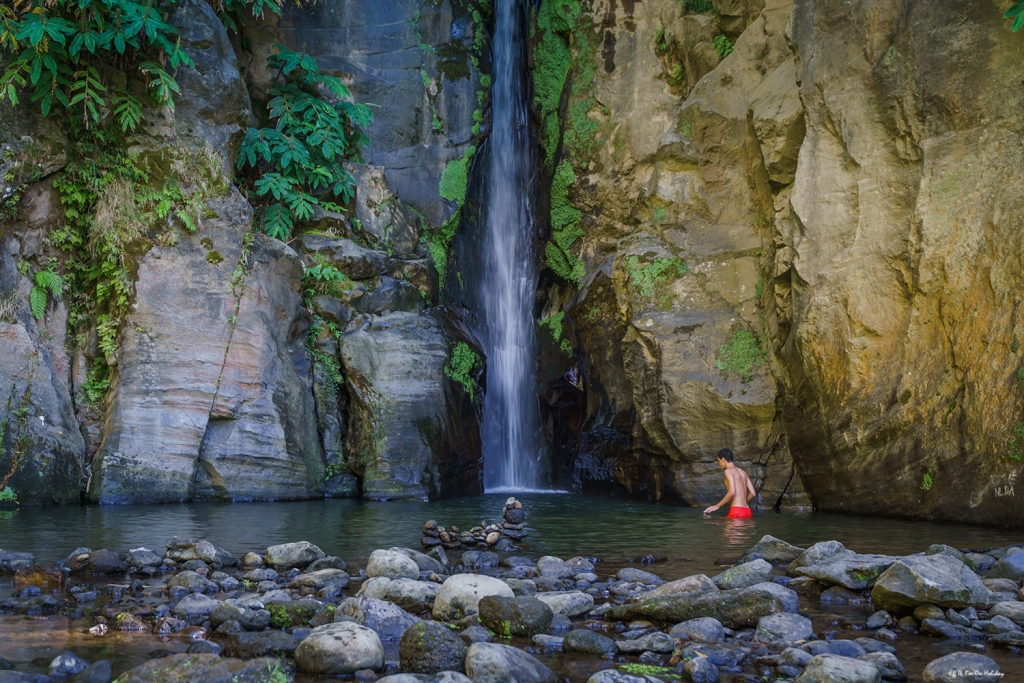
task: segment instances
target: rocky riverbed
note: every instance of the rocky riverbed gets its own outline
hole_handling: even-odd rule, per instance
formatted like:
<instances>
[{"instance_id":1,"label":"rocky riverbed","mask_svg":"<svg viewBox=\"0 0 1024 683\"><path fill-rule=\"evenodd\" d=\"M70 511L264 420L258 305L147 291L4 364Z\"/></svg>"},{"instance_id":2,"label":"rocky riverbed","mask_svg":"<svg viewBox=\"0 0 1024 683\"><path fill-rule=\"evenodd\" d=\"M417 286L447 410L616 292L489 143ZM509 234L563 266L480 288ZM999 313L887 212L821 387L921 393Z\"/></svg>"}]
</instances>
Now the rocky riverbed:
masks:
<instances>
[{"instance_id":1,"label":"rocky riverbed","mask_svg":"<svg viewBox=\"0 0 1024 683\"><path fill-rule=\"evenodd\" d=\"M28 553L0 550L0 570L11 576L12 594L0 603L0 682L221 681L310 681L329 675L391 683L472 683L583 681L598 683L713 682L794 679L801 683L965 680L957 671L989 672L966 680L995 682L1000 672L1024 670L1019 652L1024 646L1024 547L959 549L937 544L910 556L859 554L832 540L801 549L768 535L716 575L697 574L665 582L652 567L626 566L610 574L595 557L558 558L475 550L449 554L436 546L427 553L399 547L376 550L357 568L305 541L277 545L239 557L208 541L172 538L163 549L75 549L54 566L40 565ZM929 662L919 662L922 638L938 639L950 654ZM62 641L45 635L53 627L69 634L66 651L55 651Z\"/></svg>"}]
</instances>

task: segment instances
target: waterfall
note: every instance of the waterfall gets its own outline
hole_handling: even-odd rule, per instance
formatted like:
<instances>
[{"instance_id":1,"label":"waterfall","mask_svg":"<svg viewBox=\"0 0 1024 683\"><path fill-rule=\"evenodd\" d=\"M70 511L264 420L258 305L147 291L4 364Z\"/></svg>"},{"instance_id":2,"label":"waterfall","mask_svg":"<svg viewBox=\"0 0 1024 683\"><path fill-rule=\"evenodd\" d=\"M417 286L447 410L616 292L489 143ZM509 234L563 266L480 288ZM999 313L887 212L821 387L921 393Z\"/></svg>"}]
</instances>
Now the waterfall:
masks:
<instances>
[{"instance_id":1,"label":"waterfall","mask_svg":"<svg viewBox=\"0 0 1024 683\"><path fill-rule=\"evenodd\" d=\"M532 310L536 289L535 255L532 243L533 213L531 205L533 158L528 119L526 64L528 36L528 13L525 0L496 0L496 29L493 43L492 130L490 136L490 164L484 244L484 267L481 297L485 330L483 342L488 362L482 437L485 467L485 490L529 490L539 486L539 411L533 385L534 325Z\"/></svg>"}]
</instances>

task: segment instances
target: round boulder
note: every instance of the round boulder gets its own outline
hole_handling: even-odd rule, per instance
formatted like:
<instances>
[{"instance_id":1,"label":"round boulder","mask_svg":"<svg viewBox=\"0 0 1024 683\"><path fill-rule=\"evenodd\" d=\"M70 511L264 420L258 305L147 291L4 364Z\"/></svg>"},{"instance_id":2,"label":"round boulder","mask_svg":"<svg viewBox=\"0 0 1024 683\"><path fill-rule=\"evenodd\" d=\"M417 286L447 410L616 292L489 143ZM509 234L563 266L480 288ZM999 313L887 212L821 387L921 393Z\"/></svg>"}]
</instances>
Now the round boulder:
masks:
<instances>
[{"instance_id":1,"label":"round boulder","mask_svg":"<svg viewBox=\"0 0 1024 683\"><path fill-rule=\"evenodd\" d=\"M413 625L402 635L399 646L399 657L401 670L408 673L433 674L446 671L464 672L464 663L468 647L461 637L445 625L437 622L422 621Z\"/></svg>"},{"instance_id":2,"label":"round boulder","mask_svg":"<svg viewBox=\"0 0 1024 683\"><path fill-rule=\"evenodd\" d=\"M517 597L487 596L480 599L478 609L480 622L493 632L503 637L520 636L528 637L546 631L550 628L554 614L551 608L539 599L531 597Z\"/></svg>"},{"instance_id":3,"label":"round boulder","mask_svg":"<svg viewBox=\"0 0 1024 683\"><path fill-rule=\"evenodd\" d=\"M783 613L777 613L760 618L755 635L755 640L769 645L786 646L814 638L811 620L797 614Z\"/></svg>"},{"instance_id":4,"label":"round boulder","mask_svg":"<svg viewBox=\"0 0 1024 683\"><path fill-rule=\"evenodd\" d=\"M403 578L415 580L419 579L419 568L416 562L404 554L395 551L385 550L375 550L370 555L366 568L366 574L367 578L382 577L393 579Z\"/></svg>"},{"instance_id":5,"label":"round boulder","mask_svg":"<svg viewBox=\"0 0 1024 683\"><path fill-rule=\"evenodd\" d=\"M376 671L382 669L384 662L384 650L380 637L372 629L350 622L336 622L314 628L295 650L294 657L297 667L303 672L312 674L333 675L351 674L357 671L367 669Z\"/></svg>"},{"instance_id":6,"label":"round boulder","mask_svg":"<svg viewBox=\"0 0 1024 683\"><path fill-rule=\"evenodd\" d=\"M681 638L696 642L711 643L723 642L725 638L724 626L718 620L711 617L700 617L678 623L670 630L669 635L674 638Z\"/></svg>"},{"instance_id":7,"label":"round boulder","mask_svg":"<svg viewBox=\"0 0 1024 683\"><path fill-rule=\"evenodd\" d=\"M557 678L553 671L529 654L517 648L498 644L480 642L470 646L465 660L466 674L475 683L548 683L556 683Z\"/></svg>"},{"instance_id":8,"label":"round boulder","mask_svg":"<svg viewBox=\"0 0 1024 683\"><path fill-rule=\"evenodd\" d=\"M478 612L478 603L481 598L491 595L507 597L515 597L512 589L501 580L483 575L457 574L446 579L433 604L433 616L438 620L455 621Z\"/></svg>"},{"instance_id":9,"label":"round boulder","mask_svg":"<svg viewBox=\"0 0 1024 683\"><path fill-rule=\"evenodd\" d=\"M303 568L326 556L322 550L310 542L300 541L301 542L282 544L268 547L265 556L266 563L278 570L285 570L297 567Z\"/></svg>"},{"instance_id":10,"label":"round boulder","mask_svg":"<svg viewBox=\"0 0 1024 683\"><path fill-rule=\"evenodd\" d=\"M539 559L537 563L537 567L541 576L547 578L560 579L573 577L578 571L571 566L570 564L559 558L551 556L544 556Z\"/></svg>"},{"instance_id":11,"label":"round boulder","mask_svg":"<svg viewBox=\"0 0 1024 683\"><path fill-rule=\"evenodd\" d=\"M585 628L568 631L564 638L562 648L563 652L571 654L600 655L614 654L619 651L615 641L608 637Z\"/></svg>"},{"instance_id":12,"label":"round boulder","mask_svg":"<svg viewBox=\"0 0 1024 683\"><path fill-rule=\"evenodd\" d=\"M803 672L795 679L795 683L881 683L881 672L873 663L836 655L823 654L815 656L809 660Z\"/></svg>"},{"instance_id":13,"label":"round boulder","mask_svg":"<svg viewBox=\"0 0 1024 683\"><path fill-rule=\"evenodd\" d=\"M973 683L997 683L1003 679L1000 667L993 659L979 653L955 652L930 662L923 671L923 683L961 683L968 679ZM963 674L969 670L973 675L967 677Z\"/></svg>"}]
</instances>

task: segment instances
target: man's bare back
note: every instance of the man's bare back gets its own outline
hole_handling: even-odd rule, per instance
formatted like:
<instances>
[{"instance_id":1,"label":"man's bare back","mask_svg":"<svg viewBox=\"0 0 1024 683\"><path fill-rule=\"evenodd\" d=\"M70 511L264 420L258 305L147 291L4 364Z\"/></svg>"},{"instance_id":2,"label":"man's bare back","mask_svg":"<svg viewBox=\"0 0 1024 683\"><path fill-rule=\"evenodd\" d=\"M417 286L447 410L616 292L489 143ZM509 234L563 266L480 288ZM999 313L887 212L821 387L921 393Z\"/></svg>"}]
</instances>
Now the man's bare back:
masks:
<instances>
[{"instance_id":1,"label":"man's bare back","mask_svg":"<svg viewBox=\"0 0 1024 683\"><path fill-rule=\"evenodd\" d=\"M718 504L710 506L704 510L704 514L708 515L719 509L727 503L731 505L729 516L736 518L746 518L751 516L748 502L756 497L757 493L750 479L746 473L732 462L733 456L732 452L724 448L719 454L718 463L724 472L725 483L727 491L726 495Z\"/></svg>"}]
</instances>

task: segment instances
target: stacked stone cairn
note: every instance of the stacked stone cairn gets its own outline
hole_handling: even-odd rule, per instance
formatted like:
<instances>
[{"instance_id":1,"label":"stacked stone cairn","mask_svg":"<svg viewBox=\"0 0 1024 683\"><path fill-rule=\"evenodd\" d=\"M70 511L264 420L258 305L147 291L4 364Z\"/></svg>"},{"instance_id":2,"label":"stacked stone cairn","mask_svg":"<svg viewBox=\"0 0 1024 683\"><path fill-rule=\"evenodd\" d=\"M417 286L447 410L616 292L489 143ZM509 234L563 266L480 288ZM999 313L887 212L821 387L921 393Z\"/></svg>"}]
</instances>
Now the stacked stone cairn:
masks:
<instances>
[{"instance_id":1,"label":"stacked stone cairn","mask_svg":"<svg viewBox=\"0 0 1024 683\"><path fill-rule=\"evenodd\" d=\"M432 547L440 545L451 550L481 546L493 547L497 545L503 536L516 541L521 540L527 536L525 528L525 514L521 502L510 496L506 501L502 514L504 520L500 525L488 523L482 520L479 524L466 531L462 531L454 525L447 529L433 520L426 521L422 532L421 545L425 547Z\"/></svg>"}]
</instances>

